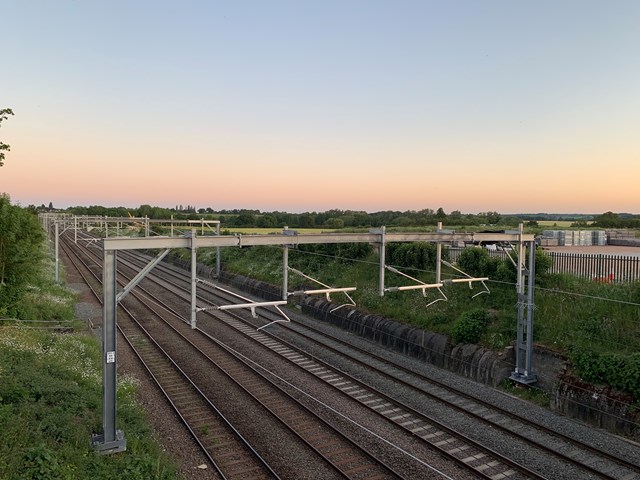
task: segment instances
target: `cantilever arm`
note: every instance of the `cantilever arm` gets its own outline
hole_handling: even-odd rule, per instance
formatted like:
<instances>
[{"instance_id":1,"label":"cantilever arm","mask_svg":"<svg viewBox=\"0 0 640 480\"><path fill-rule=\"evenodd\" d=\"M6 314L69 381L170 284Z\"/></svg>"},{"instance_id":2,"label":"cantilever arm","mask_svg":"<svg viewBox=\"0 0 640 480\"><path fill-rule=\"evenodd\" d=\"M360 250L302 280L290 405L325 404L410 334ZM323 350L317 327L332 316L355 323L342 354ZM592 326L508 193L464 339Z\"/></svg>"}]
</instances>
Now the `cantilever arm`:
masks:
<instances>
[{"instance_id":1,"label":"cantilever arm","mask_svg":"<svg viewBox=\"0 0 640 480\"><path fill-rule=\"evenodd\" d=\"M294 268L287 266L288 270L301 276L321 286L325 287L324 289L306 290L295 291L287 294L290 296L322 294L325 294L327 301L331 302L330 293L344 293L350 302L343 304L329 311L331 313L347 305L355 306L356 304L352 297L347 292L355 291L356 287L333 288L313 278Z\"/></svg>"},{"instance_id":2,"label":"cantilever arm","mask_svg":"<svg viewBox=\"0 0 640 480\"><path fill-rule=\"evenodd\" d=\"M422 293L425 298L427 297L426 293L426 289L437 288L441 295L441 297L434 300L427 304L426 307L427 307L439 301L448 301L447 297L441 289L444 284L443 283L427 284L423 282L416 278L410 276L402 272L391 266L385 265L385 268L392 272L400 275L419 283L416 285L393 287L385 288L385 291L391 292L396 291L415 290L417 289L422 290Z\"/></svg>"},{"instance_id":3,"label":"cantilever arm","mask_svg":"<svg viewBox=\"0 0 640 480\"><path fill-rule=\"evenodd\" d=\"M489 294L490 291L485 282L490 279L487 277L473 277L465 272L461 270L445 260L441 260L442 263L449 267L466 276L468 278L460 278L448 280L443 281L445 284L450 283L468 283L471 290L472 288L472 282L480 282L484 286L485 290L479 292L473 295L471 298L474 298L482 294Z\"/></svg>"}]
</instances>

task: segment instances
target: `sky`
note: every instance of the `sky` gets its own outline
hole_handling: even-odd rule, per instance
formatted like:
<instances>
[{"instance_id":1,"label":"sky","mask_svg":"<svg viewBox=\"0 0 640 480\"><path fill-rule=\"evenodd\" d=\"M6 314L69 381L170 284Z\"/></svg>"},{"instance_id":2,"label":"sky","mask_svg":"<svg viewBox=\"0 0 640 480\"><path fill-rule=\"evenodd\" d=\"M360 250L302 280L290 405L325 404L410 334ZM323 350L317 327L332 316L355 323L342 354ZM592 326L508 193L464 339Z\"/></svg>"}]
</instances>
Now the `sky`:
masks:
<instances>
[{"instance_id":1,"label":"sky","mask_svg":"<svg viewBox=\"0 0 640 480\"><path fill-rule=\"evenodd\" d=\"M5 0L2 6L0 108L12 108L15 114L0 125L0 140L12 146L0 171L0 190L21 206L53 203L58 209L76 205L137 206L144 204L171 207L182 204L219 209L248 208L264 211L387 210L445 209L471 213L494 211L505 213L563 212L568 213L640 212L640 1L506 0L289 0L255 1Z\"/></svg>"}]
</instances>

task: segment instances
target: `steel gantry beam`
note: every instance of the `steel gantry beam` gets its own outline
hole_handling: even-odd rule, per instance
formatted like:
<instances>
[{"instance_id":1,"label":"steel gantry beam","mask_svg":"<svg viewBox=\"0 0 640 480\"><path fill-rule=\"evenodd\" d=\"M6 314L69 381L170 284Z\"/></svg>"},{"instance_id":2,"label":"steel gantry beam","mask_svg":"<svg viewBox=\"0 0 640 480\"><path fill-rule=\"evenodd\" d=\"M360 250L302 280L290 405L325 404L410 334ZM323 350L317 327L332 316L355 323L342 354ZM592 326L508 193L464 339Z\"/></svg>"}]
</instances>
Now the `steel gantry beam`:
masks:
<instances>
[{"instance_id":1,"label":"steel gantry beam","mask_svg":"<svg viewBox=\"0 0 640 480\"><path fill-rule=\"evenodd\" d=\"M230 235L198 237L198 247L220 247L269 246L292 246L327 243L368 243L375 244L397 242L442 242L446 243L459 242L469 243L498 242L516 243L521 239L517 233L394 233L383 232L381 233L331 233L286 235L280 234L256 235ZM104 248L111 250L125 250L175 248L190 248L190 237L131 237L109 238L104 239ZM534 235L526 234L522 236L527 241L534 241Z\"/></svg>"}]
</instances>

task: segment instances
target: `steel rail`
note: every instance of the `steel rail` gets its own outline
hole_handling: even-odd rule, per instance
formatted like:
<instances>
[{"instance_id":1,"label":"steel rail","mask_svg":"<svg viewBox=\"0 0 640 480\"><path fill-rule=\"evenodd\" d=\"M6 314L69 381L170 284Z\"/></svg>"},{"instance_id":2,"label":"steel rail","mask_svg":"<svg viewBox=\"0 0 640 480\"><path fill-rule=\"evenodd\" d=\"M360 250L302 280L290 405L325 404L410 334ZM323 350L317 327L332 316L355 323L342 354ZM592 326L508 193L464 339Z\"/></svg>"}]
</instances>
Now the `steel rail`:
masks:
<instances>
[{"instance_id":1,"label":"steel rail","mask_svg":"<svg viewBox=\"0 0 640 480\"><path fill-rule=\"evenodd\" d=\"M447 427L440 422L417 411L378 391L372 387L365 385L360 381L361 386L375 392L375 394L382 398L399 406L417 417L421 417L423 421L431 424L468 445L472 445L484 455L490 455L494 460L497 459L503 464L524 474L525 478L540 479L546 478L486 447L479 444L468 437ZM465 468L471 470L476 474L488 479L495 478L496 472L490 474L484 471L488 469L485 465L491 464L491 460L475 467L471 465L470 454L464 457L456 456L451 454L451 448L448 449L440 445L435 444L439 442L429 442L408 428L404 429L427 443ZM381 414L377 410L373 409L363 402L359 402L372 411L386 420L390 419ZM187 289L178 286L186 295ZM241 320L246 323L246 322L236 315L233 315L234 318ZM212 315L219 319L223 319L218 315ZM354 398L338 390L341 393L348 396L352 399ZM149 280L157 282L154 278ZM393 423L398 426L398 421ZM339 373L344 376L344 372ZM464 447L461 451L469 447ZM315 357L313 360L318 361ZM164 283L168 283L166 279ZM328 368L335 369L329 366Z\"/></svg>"},{"instance_id":2,"label":"steel rail","mask_svg":"<svg viewBox=\"0 0 640 480\"><path fill-rule=\"evenodd\" d=\"M332 335L293 319L291 324L307 329L321 336L366 356L370 357L392 368L412 376L418 380L426 382L474 402L533 428L554 436L570 444L583 449L591 453L597 454L634 472L640 474L640 464L635 463L588 444L582 442L563 433L525 418L509 410L498 407L471 394L462 391L437 380L426 376L421 373L393 362L375 353L348 343ZM341 355L363 367L372 368L368 362L359 360L342 350L330 346L317 339L312 340L322 345L333 353ZM382 370L375 369L381 374L403 385L416 390L437 400L441 398L425 390L402 380L397 377ZM306 334L297 331L288 325L281 325L281 327L306 339L311 339ZM481 417L471 411L473 407L460 407L453 404L453 407L471 415ZM502 425L492 422L493 426L504 429ZM510 431L510 433L518 434L516 432Z\"/></svg>"},{"instance_id":3,"label":"steel rail","mask_svg":"<svg viewBox=\"0 0 640 480\"><path fill-rule=\"evenodd\" d=\"M563 454L539 441L531 439L511 430L498 423L492 422L469 410L474 408L467 405L463 407L453 402L445 400L436 395L409 383L401 380L383 371L379 371L378 373L430 397L447 404L451 407L484 421L510 435L515 435L539 448L545 449L549 453L561 457L565 460L605 478L616 478L576 459ZM592 446L585 444L554 430L527 420L484 401L462 392L455 393L493 410L497 410L501 413L526 424L530 427L556 437L588 451L592 452L633 471L638 473L638 467L634 464L626 461ZM320 344L325 348L367 368L372 368L370 364L359 360L337 349L309 337L286 326L281 326L288 330ZM421 379L451 391L451 388L439 382L435 381L403 367L392 365L392 368L398 368L409 374L422 377ZM380 361L388 365L389 361L379 356L353 346L337 339L332 340L367 355L372 355ZM216 296L225 297L217 291L213 291ZM315 331L325 336L328 334ZM304 326L312 331L311 327ZM179 280L185 281L183 277ZM285 341L275 336L281 341Z\"/></svg>"},{"instance_id":4,"label":"steel rail","mask_svg":"<svg viewBox=\"0 0 640 480\"><path fill-rule=\"evenodd\" d=\"M496 406L488 402L454 388L420 373L392 362L377 354L360 348L301 322L292 319L292 324L298 325L324 337L328 337L333 341L343 346L362 354L373 358L391 367L460 396L517 421L591 453L598 455L635 473L640 475L640 465L578 440L567 435L518 415L513 412ZM505 432L519 437L557 456L561 456L567 461L580 465L605 478L613 478L600 470L562 453L544 443L530 439L498 423L485 418L473 412L473 408L468 406L462 407L452 402L446 401L437 395L402 380L381 370L373 368L370 363L358 360L344 351L325 344L317 339L313 339L300 332L296 331L291 325L283 324L279 327L301 336L306 339L320 344L334 353L343 356L365 368L377 371L378 373L403 385L444 403L455 409L480 419ZM225 295L217 291L212 291L215 295L226 299ZM263 316L268 319L271 314L267 309ZM167 270L175 272L174 267L162 266Z\"/></svg>"},{"instance_id":5,"label":"steel rail","mask_svg":"<svg viewBox=\"0 0 640 480\"><path fill-rule=\"evenodd\" d=\"M277 413L275 412L261 400L240 384L237 385L265 408L296 435L300 440L312 449L339 473L347 478L351 478L349 472L353 470L359 479L363 477L366 473L363 466L356 466L344 467L349 463L346 458L341 458L339 462L331 459L316 446L311 443L305 438ZM343 434L289 395L262 374L240 359L235 360L241 362L254 373L258 375L289 398L309 414L313 416L314 420L323 424L355 449L361 452L385 472L385 478L393 478L404 479L400 474L394 472L392 468L362 447L355 443ZM135 297L156 315L162 319L168 327L172 329L233 381L238 382L235 378L191 341L172 324L168 321L150 305L141 298L135 292L131 294ZM176 317L181 319L179 323L191 334L198 334L213 341L198 330L193 330L189 328L185 320L181 318L179 313L174 311L171 307L162 304L158 299L154 298L153 302L161 306L165 310L170 311ZM152 298L154 296L141 287L136 287ZM369 473L376 479L380 472ZM225 345L220 344L220 348L227 349ZM232 354L227 350L227 353Z\"/></svg>"},{"instance_id":6,"label":"steel rail","mask_svg":"<svg viewBox=\"0 0 640 480\"><path fill-rule=\"evenodd\" d=\"M256 466L269 473L266 477L259 476L255 478L271 478L280 479L278 475L224 415L215 406L188 376L155 341L135 318L131 312L125 307L121 306L132 321L134 321L152 343L179 373L183 381L197 392L198 397L204 401L218 419L222 422L223 426L232 436L226 436L225 442L236 440L236 447L248 451L254 460L258 460ZM189 431L194 439L219 475L224 479L246 478L247 468L237 465L241 471L236 475L220 462L201 439L197 432L183 414L180 407L164 387L161 380L145 360L137 347L131 342L129 334L128 336L119 324L119 330L163 394L167 399L182 422ZM63 244L63 248L69 260L74 266L98 301L102 304L101 297L73 258L67 246ZM87 269L100 285L101 281L74 250L73 254ZM252 469L252 475L259 475L258 471ZM218 434L224 433L217 429Z\"/></svg>"}]
</instances>

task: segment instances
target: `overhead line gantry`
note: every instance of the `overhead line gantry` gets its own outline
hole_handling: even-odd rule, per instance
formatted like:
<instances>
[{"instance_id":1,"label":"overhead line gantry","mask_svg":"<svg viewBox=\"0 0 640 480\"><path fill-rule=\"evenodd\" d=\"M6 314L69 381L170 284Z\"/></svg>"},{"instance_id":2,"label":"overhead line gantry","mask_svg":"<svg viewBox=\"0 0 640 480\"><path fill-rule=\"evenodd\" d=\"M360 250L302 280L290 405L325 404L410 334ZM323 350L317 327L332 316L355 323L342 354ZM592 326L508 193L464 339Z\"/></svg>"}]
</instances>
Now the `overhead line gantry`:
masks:
<instances>
[{"instance_id":1,"label":"overhead line gantry","mask_svg":"<svg viewBox=\"0 0 640 480\"><path fill-rule=\"evenodd\" d=\"M442 244L480 245L484 243L500 243L512 245L518 258L509 257L517 268L518 324L516 347L516 366L510 378L519 383L529 384L537 381L531 367L532 342L534 274L535 270L535 237L531 234L524 234L522 224L514 231L480 233L472 232L457 233L451 230L442 230L440 223L436 232L414 233L387 232L385 226L366 233L326 233L300 234L285 227L283 234L253 235L219 235L219 223L215 235L197 236L195 227L184 236L129 237L107 238L102 239L103 255L103 433L94 439L94 448L101 453L112 453L126 449L126 440L122 431L116 431L116 319L117 303L162 260L169 250L175 248L186 248L191 250L191 327L196 328L196 312L213 309L249 308L254 312L256 307L284 305L289 296L301 293L288 291L288 272L303 273L288 267L288 250L301 245L337 243L367 243L378 247L380 261L379 272L379 295L384 296L385 291L419 289L438 288L451 283L468 282L480 282L485 286L486 277L474 278L457 269L465 277L458 280L442 280L441 275L442 253ZM249 246L278 246L283 248L283 300L274 302L249 302L239 306L197 307L196 302L197 282L206 283L196 277L198 248L245 247ZM425 284L415 278L417 285L406 288L385 289L385 269L409 277L385 263L386 244L395 242L428 242L437 244L436 284ZM117 252L123 250L144 250L148 249L162 250L120 293L116 291ZM307 291L307 294L350 292L355 288L333 288L311 279L327 288ZM52 219L46 217L45 224L49 228ZM193 221L199 223L204 233L204 221Z\"/></svg>"}]
</instances>

